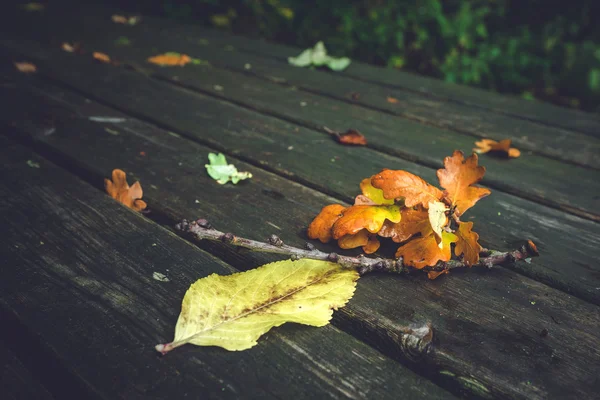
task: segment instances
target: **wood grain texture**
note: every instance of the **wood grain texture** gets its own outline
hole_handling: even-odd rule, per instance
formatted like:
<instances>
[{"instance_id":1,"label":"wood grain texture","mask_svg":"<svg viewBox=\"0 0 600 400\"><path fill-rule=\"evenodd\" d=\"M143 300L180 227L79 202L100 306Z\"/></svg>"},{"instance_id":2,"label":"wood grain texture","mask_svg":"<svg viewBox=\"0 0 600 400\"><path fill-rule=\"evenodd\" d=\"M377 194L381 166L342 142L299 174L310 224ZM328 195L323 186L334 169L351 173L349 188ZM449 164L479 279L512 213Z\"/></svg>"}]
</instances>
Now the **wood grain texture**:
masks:
<instances>
[{"instance_id":1,"label":"wood grain texture","mask_svg":"<svg viewBox=\"0 0 600 400\"><path fill-rule=\"evenodd\" d=\"M501 268L490 271L465 271L431 282L422 275L411 277L376 275L362 279L355 300L335 315L334 323L391 356L412 363L426 374L448 386L472 395L493 398L545 398L553 396L572 398L589 396L598 387L598 378L594 371L600 366L598 327L600 319L597 307L506 269ZM151 209L171 223L181 218L208 217L218 228L257 239L276 233L292 245L303 245L305 227L322 206L336 201L305 187L245 163L235 157L228 158L241 170L249 170L255 177L237 186L219 186L209 179L203 169L207 154L211 149L80 98L59 89L44 101L52 105L55 129L51 135L44 135L43 124L19 123L19 115L12 115L21 133L30 136L38 148L54 154L70 166L94 177L98 184L115 166L125 169L131 177L140 180ZM427 321L435 322L436 344L423 358L411 359L414 355L403 353L397 334L407 325L422 324ZM218 244L200 244L239 268L250 268L273 259L264 255L231 249ZM531 266L560 267L555 258L567 257L554 247L564 239L552 229L543 235L552 242L541 249L544 255ZM498 216L499 226L493 226L478 218L476 225L483 237L489 232L496 232L493 247L509 246L503 241L512 236L503 226L504 221ZM317 150L312 146L298 156L313 170L310 180L332 172L317 162L318 158L307 160L308 154ZM49 107L36 105L35 96L27 95L30 113L26 121L40 121L35 110ZM89 115L120 118L118 123L101 123L89 121ZM512 237L519 237L530 222L517 221ZM329 175L331 181L346 180L354 176ZM268 144L256 134L245 140ZM213 131L211 127L198 127L199 132ZM240 135L238 149L246 144ZM541 236L541 229L532 227ZM278 141L271 138L272 147ZM420 172L414 165L411 171ZM540 335L546 329L549 335Z\"/></svg>"},{"instance_id":2,"label":"wood grain texture","mask_svg":"<svg viewBox=\"0 0 600 400\"><path fill-rule=\"evenodd\" d=\"M154 344L170 339L184 293L190 283L211 273L229 274L234 269L115 202L97 190L20 146L4 146L0 209L4 225L11 239L1 244L2 257L10 267L5 269L1 283L0 302L4 310L10 310L31 330L37 333L71 371L71 379L85 381L92 392L100 398L178 398L186 396L209 398L278 398L290 396L294 398L396 398L395 393L405 393L409 397L453 398L447 392L332 326L317 329L295 325L269 332L253 350L242 352L228 352L218 348L187 346L162 358L154 351ZM154 271L165 273L171 282L160 282L151 278ZM33 160L39 167L29 167L27 160Z\"/></svg>"},{"instance_id":3,"label":"wood grain texture","mask_svg":"<svg viewBox=\"0 0 600 400\"><path fill-rule=\"evenodd\" d=\"M38 380L34 378L28 369L11 349L12 346L0 340L0 390L2 394L2 398L6 400L25 400L29 399L50 400L55 398L50 393ZM8 322L1 318L1 322Z\"/></svg>"},{"instance_id":4,"label":"wood grain texture","mask_svg":"<svg viewBox=\"0 0 600 400\"><path fill-rule=\"evenodd\" d=\"M190 86L194 89L303 126L319 130L324 126L343 131L350 127L357 129L366 134L369 142L374 149L410 160L415 160L430 167L439 167L443 158L457 148L469 152L473 145L473 138L415 123L410 129L396 125L393 117L373 111L295 90L219 69L207 67L167 69L171 80ZM597 171L563 163L544 157L529 154L514 160L497 159L487 155L483 157L488 168L484 183L496 188L591 219L599 221L600 183L597 178ZM18 43L14 42L12 48L22 50L32 56L37 56L44 67L41 73L45 73L77 88L132 112L156 119L157 113L150 108L158 106L163 114L167 108L167 102L174 98L185 98L188 103L194 96L187 96L180 90L147 82L147 78L106 65L99 65L88 58L65 53L59 50L42 49L29 42ZM146 92L143 96L136 96L135 102L126 97L125 87ZM173 94L168 100L156 95L155 91L169 90ZM129 59L144 60L137 50L129 49ZM202 113L196 109L193 116L214 119L211 113ZM179 110L177 103L171 101L170 106ZM577 175L577 180L568 178Z\"/></svg>"},{"instance_id":5,"label":"wood grain texture","mask_svg":"<svg viewBox=\"0 0 600 400\"><path fill-rule=\"evenodd\" d=\"M186 92L168 85L141 77L137 74L93 64L84 64L86 69L64 67L70 78L62 81L68 84L75 82L93 96L170 129L175 130L192 139L238 156L249 162L346 201L351 201L357 193L360 178L372 175L384 168L405 169L421 176L429 182L437 182L434 170L368 149L341 146L317 132L271 118L203 96ZM567 215L558 211L497 191L481 205L470 210L466 218L476 220L476 231L480 233L484 244L492 248L507 250L518 240L533 239L544 251L549 250L547 262L542 260L533 264L514 267L520 272L600 305L600 270L594 249L600 241L598 224ZM595 188L588 188L580 182L556 175L551 179L544 179L543 170L530 178L540 181L535 191L542 192L545 184L552 181L564 185L568 195L600 201ZM30 96L17 93L5 95L12 101L4 111L8 119L27 109L26 104L30 102ZM526 172L515 171L513 176L504 170L505 177L519 180ZM20 119L29 124L49 118L30 118L26 115ZM494 171L488 165L489 159L482 159L481 163L488 167L488 174ZM582 247L580 237L585 237L586 246ZM22 105L17 105L17 98L21 98ZM565 172L559 169L557 175Z\"/></svg>"}]
</instances>

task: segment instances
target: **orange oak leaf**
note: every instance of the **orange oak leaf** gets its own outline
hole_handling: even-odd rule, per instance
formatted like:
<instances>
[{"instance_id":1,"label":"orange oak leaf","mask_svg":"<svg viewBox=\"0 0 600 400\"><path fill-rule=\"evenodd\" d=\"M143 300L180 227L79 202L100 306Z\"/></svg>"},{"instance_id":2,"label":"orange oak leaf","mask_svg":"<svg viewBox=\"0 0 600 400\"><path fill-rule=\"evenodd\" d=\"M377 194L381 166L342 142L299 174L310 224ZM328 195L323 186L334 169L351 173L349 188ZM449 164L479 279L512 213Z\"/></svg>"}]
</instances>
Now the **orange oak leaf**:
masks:
<instances>
[{"instance_id":1,"label":"orange oak leaf","mask_svg":"<svg viewBox=\"0 0 600 400\"><path fill-rule=\"evenodd\" d=\"M372 186L370 178L366 178L361 181L360 186L362 194L356 197L354 205L390 205L395 203L394 199L386 199L383 195L383 191Z\"/></svg>"},{"instance_id":2,"label":"orange oak leaf","mask_svg":"<svg viewBox=\"0 0 600 400\"><path fill-rule=\"evenodd\" d=\"M333 224L332 233L334 239L339 239L346 235L352 235L357 233L364 228L369 232L375 234L380 230L386 220L393 222L399 222L401 219L400 207L394 205L384 206L371 206L360 205L356 206L351 206L342 212L342 216Z\"/></svg>"},{"instance_id":3,"label":"orange oak leaf","mask_svg":"<svg viewBox=\"0 0 600 400\"><path fill-rule=\"evenodd\" d=\"M392 238L391 239L395 242L399 243L407 240L418 233L424 234L429 232L430 226L427 211L419 209L403 208L401 211L401 220L397 224L386 220L378 233L379 236Z\"/></svg>"},{"instance_id":4,"label":"orange oak leaf","mask_svg":"<svg viewBox=\"0 0 600 400\"><path fill-rule=\"evenodd\" d=\"M466 265L471 266L475 264L479 261L479 254L482 250L482 246L478 243L479 235L472 231L473 222L459 222L459 226L455 233L458 239L455 248L455 255L459 256L463 253L463 260Z\"/></svg>"},{"instance_id":5,"label":"orange oak leaf","mask_svg":"<svg viewBox=\"0 0 600 400\"><path fill-rule=\"evenodd\" d=\"M520 150L511 147L511 139L506 139L499 141L500 142L490 139L483 139L480 141L476 141L475 144L477 147L472 150L475 152L481 154L490 152L491 153L501 154L506 156L510 158L518 158L521 154Z\"/></svg>"},{"instance_id":6,"label":"orange oak leaf","mask_svg":"<svg viewBox=\"0 0 600 400\"><path fill-rule=\"evenodd\" d=\"M472 207L477 201L491 193L489 189L471 186L481 180L485 173L485 167L478 165L478 159L477 154L473 154L465 160L463 152L456 150L452 156L444 158L444 164L445 168L437 170L437 175L441 186L445 188L444 196L452 206L456 206L456 214L460 216L468 209Z\"/></svg>"},{"instance_id":7,"label":"orange oak leaf","mask_svg":"<svg viewBox=\"0 0 600 400\"><path fill-rule=\"evenodd\" d=\"M342 144L353 145L363 146L367 145L367 141L364 135L357 130L353 129L350 129L345 132L334 136L338 142Z\"/></svg>"},{"instance_id":8,"label":"orange oak leaf","mask_svg":"<svg viewBox=\"0 0 600 400\"><path fill-rule=\"evenodd\" d=\"M147 204L142 200L141 200L143 193L140 183L136 182L130 187L127 182L125 172L119 169L114 169L112 173L112 181L108 179L105 179L105 188L108 194L112 197L126 206L135 210L140 211L146 208Z\"/></svg>"},{"instance_id":9,"label":"orange oak leaf","mask_svg":"<svg viewBox=\"0 0 600 400\"><path fill-rule=\"evenodd\" d=\"M148 58L148 62L161 66L184 66L189 63L192 62L192 58L185 54L181 54L173 52L169 52L162 54L158 55Z\"/></svg>"},{"instance_id":10,"label":"orange oak leaf","mask_svg":"<svg viewBox=\"0 0 600 400\"><path fill-rule=\"evenodd\" d=\"M429 235L417 238L410 241L398 249L396 253L396 257L403 257L404 264L420 269L426 266L433 266L439 261L449 261L451 258L451 244L458 240L454 234L442 231L442 246L439 247L432 230Z\"/></svg>"},{"instance_id":11,"label":"orange oak leaf","mask_svg":"<svg viewBox=\"0 0 600 400\"><path fill-rule=\"evenodd\" d=\"M352 235L346 235L338 239L338 246L343 249L350 249L362 246L363 250L366 254L370 254L375 252L380 248L380 243L375 234L370 234L367 229L363 229Z\"/></svg>"},{"instance_id":12,"label":"orange oak leaf","mask_svg":"<svg viewBox=\"0 0 600 400\"><path fill-rule=\"evenodd\" d=\"M330 241L332 237L331 229L332 229L334 223L342 216L342 212L347 208L338 204L334 204L324 207L311 223L308 229L308 237L311 239L319 239L322 243L326 243Z\"/></svg>"},{"instance_id":13,"label":"orange oak leaf","mask_svg":"<svg viewBox=\"0 0 600 400\"><path fill-rule=\"evenodd\" d=\"M376 188L382 189L385 199L405 198L405 207L412 207L417 205L421 205L427 209L430 202L439 201L443 196L442 191L426 182L421 178L406 171L400 170L387 170L387 169L371 177L371 184Z\"/></svg>"},{"instance_id":14,"label":"orange oak leaf","mask_svg":"<svg viewBox=\"0 0 600 400\"><path fill-rule=\"evenodd\" d=\"M107 54L99 52L93 52L93 58L101 62L106 63L110 63L111 61L110 57Z\"/></svg>"},{"instance_id":15,"label":"orange oak leaf","mask_svg":"<svg viewBox=\"0 0 600 400\"><path fill-rule=\"evenodd\" d=\"M29 62L14 62L14 64L16 68L19 72L26 73L34 73L37 71L37 67L33 64Z\"/></svg>"}]
</instances>

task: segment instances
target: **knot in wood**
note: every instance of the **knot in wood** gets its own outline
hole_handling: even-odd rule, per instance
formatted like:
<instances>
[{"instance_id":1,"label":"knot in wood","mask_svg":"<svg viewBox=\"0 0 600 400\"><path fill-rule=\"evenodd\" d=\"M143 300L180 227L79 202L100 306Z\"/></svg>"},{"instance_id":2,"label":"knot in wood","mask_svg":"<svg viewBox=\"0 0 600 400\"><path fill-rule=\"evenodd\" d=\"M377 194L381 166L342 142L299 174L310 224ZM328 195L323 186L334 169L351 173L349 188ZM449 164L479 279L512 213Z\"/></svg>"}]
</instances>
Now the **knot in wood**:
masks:
<instances>
[{"instance_id":1,"label":"knot in wood","mask_svg":"<svg viewBox=\"0 0 600 400\"><path fill-rule=\"evenodd\" d=\"M283 246L284 242L276 235L272 234L268 239L268 243L274 246L280 247Z\"/></svg>"}]
</instances>

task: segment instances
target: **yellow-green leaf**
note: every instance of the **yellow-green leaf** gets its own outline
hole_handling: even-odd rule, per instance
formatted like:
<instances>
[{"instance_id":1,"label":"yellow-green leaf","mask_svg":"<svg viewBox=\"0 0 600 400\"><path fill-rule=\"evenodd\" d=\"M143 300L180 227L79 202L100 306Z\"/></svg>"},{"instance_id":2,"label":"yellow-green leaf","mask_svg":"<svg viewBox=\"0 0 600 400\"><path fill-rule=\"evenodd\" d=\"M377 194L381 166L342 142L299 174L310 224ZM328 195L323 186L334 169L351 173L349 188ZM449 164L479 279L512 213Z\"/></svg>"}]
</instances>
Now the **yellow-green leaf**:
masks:
<instances>
[{"instance_id":1,"label":"yellow-green leaf","mask_svg":"<svg viewBox=\"0 0 600 400\"><path fill-rule=\"evenodd\" d=\"M193 283L184 296L181 312L175 330L175 339L170 343L157 345L156 350L164 354L182 345L189 343L201 346L218 346L230 350L245 350L257 344L258 338L272 328L288 322L293 322L315 326L324 326L331 320L333 310L344 306L353 295L359 274L354 270L343 269L337 264L325 261L302 259L297 261L283 261L271 263L250 271L224 276L214 274Z\"/></svg>"}]
</instances>

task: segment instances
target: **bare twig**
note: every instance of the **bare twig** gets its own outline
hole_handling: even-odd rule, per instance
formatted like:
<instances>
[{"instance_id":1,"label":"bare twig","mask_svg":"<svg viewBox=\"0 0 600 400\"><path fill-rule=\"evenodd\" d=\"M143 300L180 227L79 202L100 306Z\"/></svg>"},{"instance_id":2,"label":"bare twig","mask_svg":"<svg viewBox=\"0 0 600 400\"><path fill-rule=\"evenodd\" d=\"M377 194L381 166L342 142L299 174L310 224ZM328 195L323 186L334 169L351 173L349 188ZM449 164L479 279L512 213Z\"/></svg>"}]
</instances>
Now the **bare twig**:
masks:
<instances>
[{"instance_id":1,"label":"bare twig","mask_svg":"<svg viewBox=\"0 0 600 400\"><path fill-rule=\"evenodd\" d=\"M404 265L402 258L397 259L379 258L371 258L360 255L355 257L323 252L315 248L311 243L307 243L303 249L287 245L276 235L272 235L264 242L239 237L231 233L226 233L213 229L210 223L205 218L190 222L185 220L175 226L177 230L194 234L196 238L222 242L256 251L287 255L294 260L305 258L335 262L346 268L353 268L358 270L361 275L374 271L380 271L398 273L408 273L414 268ZM490 268L495 265L500 265L512 263L516 261L538 256L539 254L534 243L529 241L519 249L509 252L500 252L484 249L478 263L472 266L486 267ZM420 271L431 272L440 272L460 268L468 267L465 263L459 260L452 260L445 262L438 262L435 266L425 267Z\"/></svg>"}]
</instances>

